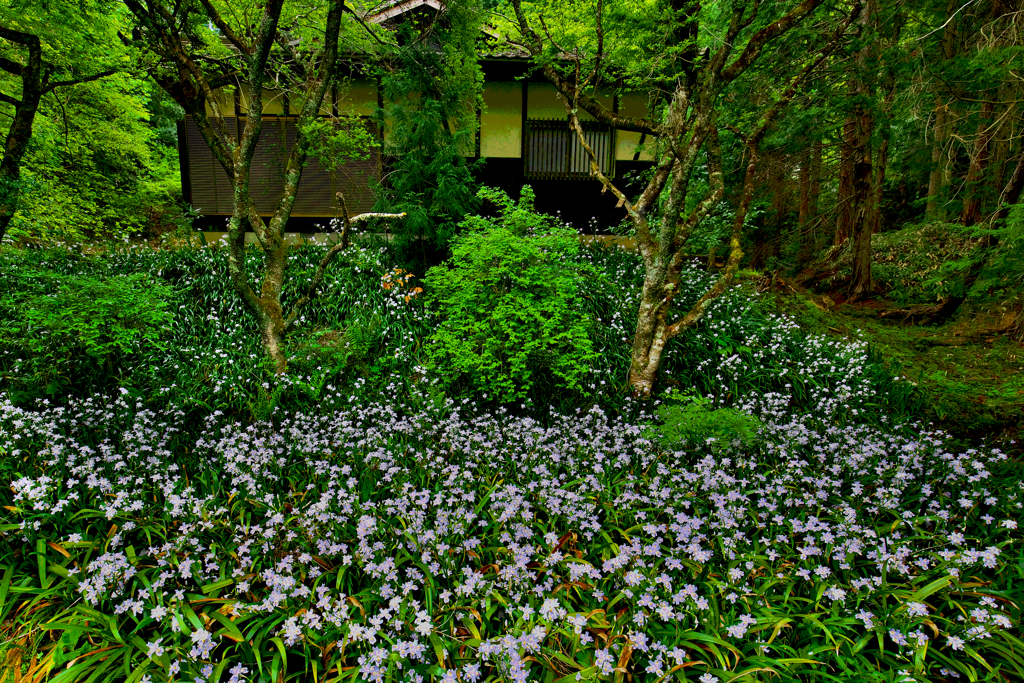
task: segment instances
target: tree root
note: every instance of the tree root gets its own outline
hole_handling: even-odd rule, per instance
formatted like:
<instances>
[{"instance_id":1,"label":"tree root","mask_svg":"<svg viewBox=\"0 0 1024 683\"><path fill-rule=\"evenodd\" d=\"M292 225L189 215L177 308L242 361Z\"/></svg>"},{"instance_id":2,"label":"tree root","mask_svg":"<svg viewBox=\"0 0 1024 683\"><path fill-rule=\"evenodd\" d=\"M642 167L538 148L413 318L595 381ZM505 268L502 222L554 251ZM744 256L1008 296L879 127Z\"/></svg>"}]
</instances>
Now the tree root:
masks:
<instances>
[{"instance_id":1,"label":"tree root","mask_svg":"<svg viewBox=\"0 0 1024 683\"><path fill-rule=\"evenodd\" d=\"M931 321L935 316L939 314L943 307L943 303L937 304L918 305L905 308L892 309L878 312L878 317L883 318L902 318L902 322L910 322L916 324Z\"/></svg>"}]
</instances>

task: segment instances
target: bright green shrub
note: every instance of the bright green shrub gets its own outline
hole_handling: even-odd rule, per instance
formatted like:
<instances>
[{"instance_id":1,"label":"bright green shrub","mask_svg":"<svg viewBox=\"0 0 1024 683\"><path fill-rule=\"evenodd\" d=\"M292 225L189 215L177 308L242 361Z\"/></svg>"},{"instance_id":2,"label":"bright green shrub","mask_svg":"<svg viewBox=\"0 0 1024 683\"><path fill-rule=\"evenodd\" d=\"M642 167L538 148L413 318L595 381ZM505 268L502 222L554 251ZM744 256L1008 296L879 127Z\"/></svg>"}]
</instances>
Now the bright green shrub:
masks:
<instances>
[{"instance_id":1,"label":"bright green shrub","mask_svg":"<svg viewBox=\"0 0 1024 683\"><path fill-rule=\"evenodd\" d=\"M428 354L435 367L447 374L447 385L463 380L489 397L508 402L525 396L539 373L547 373L558 386L579 390L595 356L588 333L588 319L583 313L581 287L586 271L576 258L581 245L574 231L560 227L555 218L534 212L532 189L524 187L518 204L499 190L484 188L477 196L498 206L497 218L471 217L461 223L463 234L454 241L452 260L427 272L426 284L443 322L430 339Z\"/></svg>"},{"instance_id":2,"label":"bright green shrub","mask_svg":"<svg viewBox=\"0 0 1024 683\"><path fill-rule=\"evenodd\" d=\"M160 340L168 330L173 317L167 306L173 298L173 288L146 274L139 273L105 279L87 276L61 275L46 271L28 271L18 275L19 287L0 298L0 346L16 351L22 356L13 373L4 379L15 395L23 398L99 389L118 382L129 373L132 363L160 348Z\"/></svg>"},{"instance_id":3,"label":"bright green shrub","mask_svg":"<svg viewBox=\"0 0 1024 683\"><path fill-rule=\"evenodd\" d=\"M655 428L654 436L665 448L677 448L684 442L695 444L703 443L710 439L720 442L730 443L738 441L747 446L752 445L756 440L761 423L757 418L733 408L713 408L713 400L688 392L673 391L668 400L655 411L662 423Z\"/></svg>"}]
</instances>

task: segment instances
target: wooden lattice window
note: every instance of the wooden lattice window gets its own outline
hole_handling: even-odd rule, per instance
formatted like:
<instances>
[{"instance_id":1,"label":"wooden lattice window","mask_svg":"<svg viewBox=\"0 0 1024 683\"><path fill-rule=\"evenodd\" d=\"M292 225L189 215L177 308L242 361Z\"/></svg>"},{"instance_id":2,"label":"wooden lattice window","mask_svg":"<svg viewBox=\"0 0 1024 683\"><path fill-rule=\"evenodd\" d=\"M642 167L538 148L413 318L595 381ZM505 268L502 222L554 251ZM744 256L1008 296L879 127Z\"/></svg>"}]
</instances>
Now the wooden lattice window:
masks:
<instances>
[{"instance_id":1,"label":"wooden lattice window","mask_svg":"<svg viewBox=\"0 0 1024 683\"><path fill-rule=\"evenodd\" d=\"M591 178L590 159L579 138L566 119L527 119L524 132L524 174L526 178L546 180L575 179ZM598 159L601 171L610 177L614 177L614 132L609 126L593 121L580 121L584 137Z\"/></svg>"}]
</instances>

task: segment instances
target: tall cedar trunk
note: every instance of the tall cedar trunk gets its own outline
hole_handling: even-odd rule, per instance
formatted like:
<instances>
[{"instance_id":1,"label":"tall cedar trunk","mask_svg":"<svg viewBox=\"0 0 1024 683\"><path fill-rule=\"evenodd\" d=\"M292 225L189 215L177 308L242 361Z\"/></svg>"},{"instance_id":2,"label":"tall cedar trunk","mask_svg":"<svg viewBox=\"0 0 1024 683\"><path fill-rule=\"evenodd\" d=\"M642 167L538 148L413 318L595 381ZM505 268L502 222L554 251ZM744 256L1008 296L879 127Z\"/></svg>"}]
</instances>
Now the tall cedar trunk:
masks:
<instances>
[{"instance_id":1,"label":"tall cedar trunk","mask_svg":"<svg viewBox=\"0 0 1024 683\"><path fill-rule=\"evenodd\" d=\"M985 174L990 154L990 143L995 131L991 121L994 107L991 101L987 100L983 102L979 117L978 131L966 179L964 204L960 217L960 222L967 227L973 225L981 220Z\"/></svg>"},{"instance_id":2,"label":"tall cedar trunk","mask_svg":"<svg viewBox=\"0 0 1024 683\"><path fill-rule=\"evenodd\" d=\"M823 142L818 138L812 146L811 170L810 187L810 205L811 213L810 218L813 220L819 218L823 156Z\"/></svg>"},{"instance_id":3,"label":"tall cedar trunk","mask_svg":"<svg viewBox=\"0 0 1024 683\"><path fill-rule=\"evenodd\" d=\"M1014 128L1018 122L1011 116L1006 116L996 133L991 152L991 160L988 167L988 191L992 197L998 198L1004 186L1008 164L1014 153L1012 146L1016 137ZM1024 99L1024 88L1016 81L1011 83L1007 82L1002 83L999 89L999 101L1007 103L1017 100ZM1008 107L1015 106L1008 103Z\"/></svg>"},{"instance_id":4,"label":"tall cedar trunk","mask_svg":"<svg viewBox=\"0 0 1024 683\"><path fill-rule=\"evenodd\" d=\"M872 139L874 128L874 116L869 104L874 95L873 77L869 70L869 61L876 46L876 39L872 25L875 20L876 6L870 1L858 27L858 32L864 43L858 53L856 64L857 73L851 83L853 94L857 96L857 104L852 115L853 127L851 145L852 164L851 173L852 195L846 201L851 209L850 237L852 241L852 275L849 290L851 300L863 299L873 291L873 283L871 273L871 240L875 225L875 203Z\"/></svg>"},{"instance_id":5,"label":"tall cedar trunk","mask_svg":"<svg viewBox=\"0 0 1024 683\"><path fill-rule=\"evenodd\" d=\"M926 208L926 217L931 220L946 220L946 200L951 179L952 167L950 155L950 135L952 123L946 99L939 93L935 99L935 112L931 167ZM948 19L943 30L943 38L941 44L941 59L950 60L956 53L958 12L961 4L956 0L948 0L946 10Z\"/></svg>"},{"instance_id":6,"label":"tall cedar trunk","mask_svg":"<svg viewBox=\"0 0 1024 683\"><path fill-rule=\"evenodd\" d=\"M870 111L862 110L858 117L856 144L857 155L853 167L853 195L851 203L853 207L852 242L852 276L849 290L851 300L863 299L873 291L873 283L871 273L871 241L874 225L874 206L872 150L870 142L873 125L873 118Z\"/></svg>"},{"instance_id":7,"label":"tall cedar trunk","mask_svg":"<svg viewBox=\"0 0 1024 683\"><path fill-rule=\"evenodd\" d=\"M760 265L751 267L758 269L766 267L772 259L777 259L781 253L780 249L782 228L787 218L787 214L791 207L792 175L791 156L776 152L771 156L771 163L767 168L766 178L771 199L771 215L759 231Z\"/></svg>"},{"instance_id":8,"label":"tall cedar trunk","mask_svg":"<svg viewBox=\"0 0 1024 683\"><path fill-rule=\"evenodd\" d=\"M808 170L807 205L806 220L802 220L800 225L801 235L800 258L801 265L809 262L817 250L821 248L820 240L823 222L820 212L821 182L821 160L823 143L817 138L811 146L810 157L810 166Z\"/></svg>"},{"instance_id":9,"label":"tall cedar trunk","mask_svg":"<svg viewBox=\"0 0 1024 683\"><path fill-rule=\"evenodd\" d=\"M836 219L836 225L833 244L838 246L844 243L852 233L855 216L855 209L853 201L854 191L854 166L856 162L856 139L857 123L856 116L851 115L846 118L843 126L840 153L839 178L837 197L838 207Z\"/></svg>"},{"instance_id":10,"label":"tall cedar trunk","mask_svg":"<svg viewBox=\"0 0 1024 683\"><path fill-rule=\"evenodd\" d=\"M871 233L876 234L882 230L882 207L884 192L884 184L886 176L890 140L887 129L877 151L873 171L873 193L872 202Z\"/></svg>"},{"instance_id":11,"label":"tall cedar trunk","mask_svg":"<svg viewBox=\"0 0 1024 683\"><path fill-rule=\"evenodd\" d=\"M800 247L798 260L801 265L808 263L811 259L814 252L818 247L817 236L819 222L819 203L821 174L822 144L820 140L816 140L808 149L804 160L801 164L800 185L800 202L799 217Z\"/></svg>"},{"instance_id":12,"label":"tall cedar trunk","mask_svg":"<svg viewBox=\"0 0 1024 683\"><path fill-rule=\"evenodd\" d=\"M947 141L949 124L946 106L940 97L936 97L936 103L931 161L932 166L930 174L926 207L926 217L931 220L945 220L945 196L949 185L950 175L950 161L947 149L948 145Z\"/></svg>"},{"instance_id":13,"label":"tall cedar trunk","mask_svg":"<svg viewBox=\"0 0 1024 683\"><path fill-rule=\"evenodd\" d=\"M812 218L811 213L811 194L810 190L811 182L811 165L812 151L810 146L805 148L800 160L800 164L798 180L799 184L798 215L798 225L802 229L809 223Z\"/></svg>"}]
</instances>

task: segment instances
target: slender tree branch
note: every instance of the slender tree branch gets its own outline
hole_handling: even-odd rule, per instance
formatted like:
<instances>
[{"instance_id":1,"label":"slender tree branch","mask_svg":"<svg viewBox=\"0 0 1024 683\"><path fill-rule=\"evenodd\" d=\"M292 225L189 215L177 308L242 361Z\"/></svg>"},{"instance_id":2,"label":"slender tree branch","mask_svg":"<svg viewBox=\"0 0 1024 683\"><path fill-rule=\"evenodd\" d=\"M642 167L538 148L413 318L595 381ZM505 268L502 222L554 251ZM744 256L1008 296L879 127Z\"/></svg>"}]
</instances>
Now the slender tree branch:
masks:
<instances>
[{"instance_id":1,"label":"slender tree branch","mask_svg":"<svg viewBox=\"0 0 1024 683\"><path fill-rule=\"evenodd\" d=\"M0 93L0 101L11 105L15 107L19 107L21 105L21 101L14 98L3 93Z\"/></svg>"},{"instance_id":2,"label":"slender tree branch","mask_svg":"<svg viewBox=\"0 0 1024 683\"><path fill-rule=\"evenodd\" d=\"M624 206L637 227L639 235L644 242L650 242L651 238L648 223L645 216L630 202L628 198L611 180L601 169L595 152L586 139L577 114L566 96L558 91L557 96L561 99L567 110L570 122L578 139L588 156L591 172L603 185L603 191L610 190L618 199L618 205Z\"/></svg>"},{"instance_id":3,"label":"slender tree branch","mask_svg":"<svg viewBox=\"0 0 1024 683\"><path fill-rule=\"evenodd\" d=\"M0 56L0 69L13 75L20 76L25 68L22 64L4 57Z\"/></svg>"},{"instance_id":4,"label":"slender tree branch","mask_svg":"<svg viewBox=\"0 0 1024 683\"><path fill-rule=\"evenodd\" d=\"M565 55L574 54L578 59L578 55L571 53L560 45L551 34L546 24L543 14L539 14L538 16L541 26L551 45L561 54Z\"/></svg>"},{"instance_id":5,"label":"slender tree branch","mask_svg":"<svg viewBox=\"0 0 1024 683\"><path fill-rule=\"evenodd\" d=\"M549 62L540 63L541 71L561 94L598 120L603 122L616 129L650 134L656 136L660 134L660 129L654 122L643 118L623 116L610 110L594 97L583 92L566 78ZM525 46L534 59L541 60L544 51L542 39L529 25L521 6L521 0L511 0Z\"/></svg>"},{"instance_id":6,"label":"slender tree branch","mask_svg":"<svg viewBox=\"0 0 1024 683\"><path fill-rule=\"evenodd\" d=\"M251 54L253 50L251 45L246 44L242 39L227 23L210 0L200 0L210 19L218 29L228 40L233 45L243 54Z\"/></svg>"},{"instance_id":7,"label":"slender tree branch","mask_svg":"<svg viewBox=\"0 0 1024 683\"><path fill-rule=\"evenodd\" d=\"M81 84L98 80L114 74L118 71L112 69L93 74L83 77L54 82L46 84L42 89L43 94L48 93L58 88L62 87Z\"/></svg>"},{"instance_id":8,"label":"slender tree branch","mask_svg":"<svg viewBox=\"0 0 1024 683\"><path fill-rule=\"evenodd\" d=\"M373 39L383 46L391 45L379 37L365 21L363 17L358 14L354 9L346 4L343 10L352 15Z\"/></svg>"},{"instance_id":9,"label":"slender tree branch","mask_svg":"<svg viewBox=\"0 0 1024 683\"><path fill-rule=\"evenodd\" d=\"M406 216L405 212L395 214L391 213L366 213L350 218L348 212L343 193L339 192L336 195L340 205L343 222L343 230L340 240L327 252L318 265L316 271L306 294L294 304L285 321L285 329L290 328L298 316L302 308L315 298L318 294L317 290L326 274L326 270L338 254L348 249L351 227L353 223L374 219L394 219Z\"/></svg>"},{"instance_id":10,"label":"slender tree branch","mask_svg":"<svg viewBox=\"0 0 1024 683\"><path fill-rule=\"evenodd\" d=\"M603 56L604 46L603 15L603 0L597 0L596 17L597 50L595 57L595 63L591 73L592 75L587 80L589 81L591 77L595 78L599 78L600 69Z\"/></svg>"},{"instance_id":11,"label":"slender tree branch","mask_svg":"<svg viewBox=\"0 0 1024 683\"><path fill-rule=\"evenodd\" d=\"M816 9L820 4L822 0L805 0L785 16L763 28L752 36L743 52L722 73L722 82L730 82L743 73L759 56L765 45L788 31Z\"/></svg>"},{"instance_id":12,"label":"slender tree branch","mask_svg":"<svg viewBox=\"0 0 1024 683\"><path fill-rule=\"evenodd\" d=\"M673 243L677 257L682 257L682 248L693 229L701 221L717 206L724 193L724 176L722 168L722 156L717 127L713 125L709 130L706 147L708 159L709 173L709 192L685 220L679 223Z\"/></svg>"}]
</instances>

